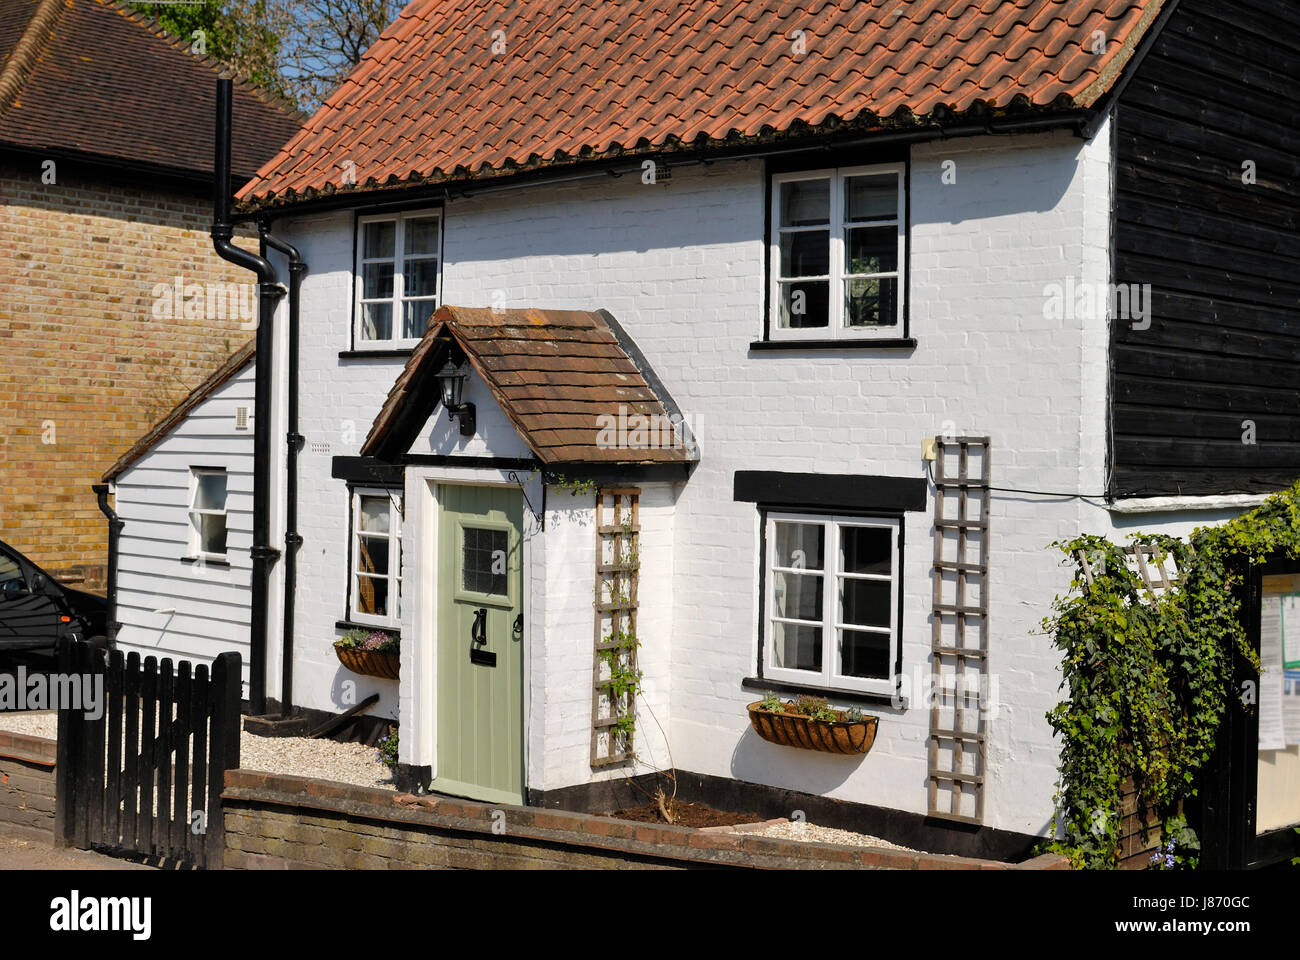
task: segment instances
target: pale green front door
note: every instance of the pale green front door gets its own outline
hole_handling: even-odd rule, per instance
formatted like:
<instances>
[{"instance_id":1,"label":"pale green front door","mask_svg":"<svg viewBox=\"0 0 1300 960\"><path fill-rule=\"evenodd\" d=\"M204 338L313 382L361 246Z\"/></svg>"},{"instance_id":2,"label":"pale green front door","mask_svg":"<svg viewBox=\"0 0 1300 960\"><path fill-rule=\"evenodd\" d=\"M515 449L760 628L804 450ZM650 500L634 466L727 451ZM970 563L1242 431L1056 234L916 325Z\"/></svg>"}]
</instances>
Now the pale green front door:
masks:
<instances>
[{"instance_id":1,"label":"pale green front door","mask_svg":"<svg viewBox=\"0 0 1300 960\"><path fill-rule=\"evenodd\" d=\"M485 487L442 485L439 489L440 515L437 572L437 755L433 790L486 801L518 804L523 802L522 501L519 490Z\"/></svg>"}]
</instances>

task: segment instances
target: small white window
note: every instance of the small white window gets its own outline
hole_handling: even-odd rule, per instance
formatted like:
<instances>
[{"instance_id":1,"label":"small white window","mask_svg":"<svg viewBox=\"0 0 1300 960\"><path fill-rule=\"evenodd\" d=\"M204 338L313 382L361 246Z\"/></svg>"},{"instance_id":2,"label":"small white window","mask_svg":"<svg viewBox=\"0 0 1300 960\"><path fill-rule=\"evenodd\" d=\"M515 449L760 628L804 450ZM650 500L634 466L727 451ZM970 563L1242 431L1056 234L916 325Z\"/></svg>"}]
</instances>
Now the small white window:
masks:
<instances>
[{"instance_id":1,"label":"small white window","mask_svg":"<svg viewBox=\"0 0 1300 960\"><path fill-rule=\"evenodd\" d=\"M192 556L212 560L225 560L227 552L227 475L225 469L192 467L191 472L191 494L189 516L191 527L190 551Z\"/></svg>"},{"instance_id":2,"label":"small white window","mask_svg":"<svg viewBox=\"0 0 1300 960\"><path fill-rule=\"evenodd\" d=\"M350 619L358 623L385 626L399 626L401 617L401 498L397 494L380 489L370 490L358 489L353 491L352 508L352 525L353 533Z\"/></svg>"},{"instance_id":3,"label":"small white window","mask_svg":"<svg viewBox=\"0 0 1300 960\"><path fill-rule=\"evenodd\" d=\"M903 333L904 266L907 260L903 163L780 174L773 176L770 249L770 339L901 338Z\"/></svg>"},{"instance_id":4,"label":"small white window","mask_svg":"<svg viewBox=\"0 0 1300 960\"><path fill-rule=\"evenodd\" d=\"M357 319L356 340L359 347L400 347L413 345L424 334L429 319L437 309L441 278L441 215L437 212L418 212L358 218L358 227L356 287Z\"/></svg>"},{"instance_id":5,"label":"small white window","mask_svg":"<svg viewBox=\"0 0 1300 960\"><path fill-rule=\"evenodd\" d=\"M769 514L766 525L767 574L765 588L764 677L806 685L887 694L895 693L894 676L898 650L899 519Z\"/></svg>"}]
</instances>

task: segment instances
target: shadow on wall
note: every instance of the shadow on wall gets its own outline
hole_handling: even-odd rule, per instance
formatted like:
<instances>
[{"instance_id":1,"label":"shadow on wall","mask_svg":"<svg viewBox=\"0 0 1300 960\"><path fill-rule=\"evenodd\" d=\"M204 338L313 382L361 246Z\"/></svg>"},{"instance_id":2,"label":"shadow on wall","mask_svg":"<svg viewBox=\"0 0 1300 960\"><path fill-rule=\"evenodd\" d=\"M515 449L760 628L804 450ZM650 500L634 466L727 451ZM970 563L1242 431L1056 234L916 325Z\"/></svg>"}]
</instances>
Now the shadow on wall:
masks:
<instances>
[{"instance_id":1,"label":"shadow on wall","mask_svg":"<svg viewBox=\"0 0 1300 960\"><path fill-rule=\"evenodd\" d=\"M1057 208L1079 173L1078 164L1086 145L1067 131L998 137L995 141L1003 150L971 152L959 144L947 156L942 146L919 145L913 152L910 173L913 200L910 211L911 226L935 223L959 224L968 219L953 212L972 211L979 219L1031 213L1047 213ZM1057 162L1043 162L1044 151L1060 151ZM973 204L971 190L979 200Z\"/></svg>"},{"instance_id":2,"label":"shadow on wall","mask_svg":"<svg viewBox=\"0 0 1300 960\"><path fill-rule=\"evenodd\" d=\"M762 739L751 727L747 727L733 750L730 767L733 778L753 783L763 783L797 789L804 793L824 795L844 784L859 767L861 760L773 744Z\"/></svg>"}]
</instances>

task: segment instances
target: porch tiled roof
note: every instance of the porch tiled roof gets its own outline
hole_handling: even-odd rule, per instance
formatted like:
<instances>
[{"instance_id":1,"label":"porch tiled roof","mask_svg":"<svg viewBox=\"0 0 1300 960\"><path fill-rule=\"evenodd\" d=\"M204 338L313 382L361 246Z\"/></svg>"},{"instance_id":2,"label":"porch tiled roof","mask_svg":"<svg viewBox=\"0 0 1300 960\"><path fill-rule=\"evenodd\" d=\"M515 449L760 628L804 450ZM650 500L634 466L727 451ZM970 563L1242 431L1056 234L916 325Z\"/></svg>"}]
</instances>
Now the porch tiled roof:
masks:
<instances>
[{"instance_id":1,"label":"porch tiled roof","mask_svg":"<svg viewBox=\"0 0 1300 960\"><path fill-rule=\"evenodd\" d=\"M440 399L435 381L456 343L530 448L543 464L688 463L695 459L693 444L647 446L602 442L603 416L634 423L633 417L662 418L657 424L680 419L672 400L635 353L611 316L604 312L531 309L503 310L442 306L432 317L427 331L394 384L362 447L361 454L391 460L406 452Z\"/></svg>"},{"instance_id":2,"label":"porch tiled roof","mask_svg":"<svg viewBox=\"0 0 1300 960\"><path fill-rule=\"evenodd\" d=\"M682 149L698 150L801 134L906 128L969 116L1000 116L1091 108L1111 88L1167 0L624 0L413 0L303 128L241 193L241 200L267 205L338 192L495 176L573 160Z\"/></svg>"}]
</instances>

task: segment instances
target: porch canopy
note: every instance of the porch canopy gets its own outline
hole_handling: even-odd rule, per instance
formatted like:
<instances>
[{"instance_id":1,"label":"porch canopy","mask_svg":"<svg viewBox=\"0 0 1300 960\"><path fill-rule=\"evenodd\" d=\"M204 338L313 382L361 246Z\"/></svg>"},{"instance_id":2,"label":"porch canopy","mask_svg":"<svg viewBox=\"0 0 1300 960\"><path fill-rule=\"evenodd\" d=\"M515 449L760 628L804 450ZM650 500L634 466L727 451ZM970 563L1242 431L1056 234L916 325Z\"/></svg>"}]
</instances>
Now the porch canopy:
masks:
<instances>
[{"instance_id":1,"label":"porch canopy","mask_svg":"<svg viewBox=\"0 0 1300 960\"><path fill-rule=\"evenodd\" d=\"M407 452L441 399L437 378L447 364L468 364L488 388L504 413L543 466L679 464L686 467L698 460L698 447L674 401L616 320L607 311L442 307L430 318L429 327L394 384L361 449L361 456L392 462Z\"/></svg>"}]
</instances>

